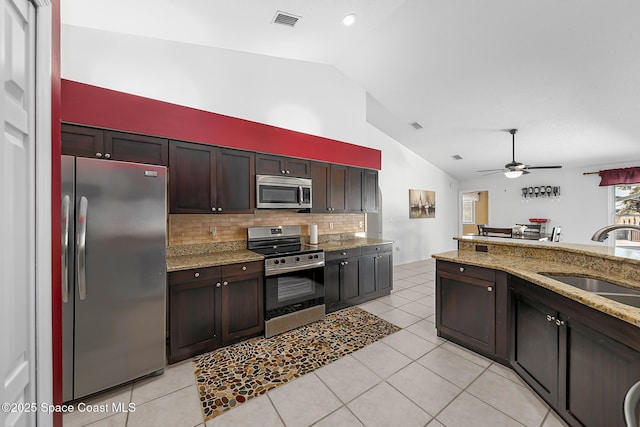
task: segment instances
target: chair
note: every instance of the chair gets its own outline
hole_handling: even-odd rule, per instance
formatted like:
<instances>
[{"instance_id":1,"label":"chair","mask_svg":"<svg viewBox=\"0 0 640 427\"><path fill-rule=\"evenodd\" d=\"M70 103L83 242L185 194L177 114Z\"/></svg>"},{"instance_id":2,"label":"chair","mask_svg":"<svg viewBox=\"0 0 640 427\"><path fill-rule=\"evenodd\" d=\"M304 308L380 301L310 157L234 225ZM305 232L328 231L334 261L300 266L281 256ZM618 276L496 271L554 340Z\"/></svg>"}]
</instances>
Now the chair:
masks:
<instances>
[{"instance_id":1,"label":"chair","mask_svg":"<svg viewBox=\"0 0 640 427\"><path fill-rule=\"evenodd\" d=\"M486 224L477 224L478 232L479 235L483 235L483 230L485 226L486 228Z\"/></svg>"},{"instance_id":2,"label":"chair","mask_svg":"<svg viewBox=\"0 0 640 427\"><path fill-rule=\"evenodd\" d=\"M627 392L625 396L624 403L624 407L625 423L626 427L639 427L639 421L640 387L640 381L632 386Z\"/></svg>"},{"instance_id":3,"label":"chair","mask_svg":"<svg viewBox=\"0 0 640 427\"><path fill-rule=\"evenodd\" d=\"M488 227L484 226L483 229L482 234L483 236L506 237L512 237L512 228L492 227Z\"/></svg>"},{"instance_id":4,"label":"chair","mask_svg":"<svg viewBox=\"0 0 640 427\"><path fill-rule=\"evenodd\" d=\"M552 231L551 241L554 242L559 242L562 229L562 227L554 227Z\"/></svg>"}]
</instances>

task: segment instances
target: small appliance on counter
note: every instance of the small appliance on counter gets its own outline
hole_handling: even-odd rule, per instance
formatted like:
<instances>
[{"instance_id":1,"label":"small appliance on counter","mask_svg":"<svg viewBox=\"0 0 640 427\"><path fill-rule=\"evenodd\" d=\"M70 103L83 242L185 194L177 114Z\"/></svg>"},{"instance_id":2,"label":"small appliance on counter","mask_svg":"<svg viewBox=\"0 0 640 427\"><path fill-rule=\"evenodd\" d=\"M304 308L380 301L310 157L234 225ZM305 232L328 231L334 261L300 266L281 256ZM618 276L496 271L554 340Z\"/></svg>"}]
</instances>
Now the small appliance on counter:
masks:
<instances>
[{"instance_id":1,"label":"small appliance on counter","mask_svg":"<svg viewBox=\"0 0 640 427\"><path fill-rule=\"evenodd\" d=\"M300 225L288 226L254 227L248 228L248 238L247 249L265 255L265 337L270 337L324 318L325 313L324 296L324 250L303 243Z\"/></svg>"}]
</instances>

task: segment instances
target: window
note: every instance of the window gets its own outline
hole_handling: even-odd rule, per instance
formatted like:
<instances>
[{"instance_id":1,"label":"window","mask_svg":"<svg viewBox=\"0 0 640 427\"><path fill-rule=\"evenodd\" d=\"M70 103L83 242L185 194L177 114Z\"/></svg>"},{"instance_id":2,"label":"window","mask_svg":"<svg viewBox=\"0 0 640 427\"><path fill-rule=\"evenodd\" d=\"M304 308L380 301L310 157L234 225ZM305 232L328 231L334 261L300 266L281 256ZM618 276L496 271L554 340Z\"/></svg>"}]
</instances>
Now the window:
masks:
<instances>
[{"instance_id":1,"label":"window","mask_svg":"<svg viewBox=\"0 0 640 427\"><path fill-rule=\"evenodd\" d=\"M469 197L463 196L462 209L462 220L463 224L475 224L475 199Z\"/></svg>"},{"instance_id":2,"label":"window","mask_svg":"<svg viewBox=\"0 0 640 427\"><path fill-rule=\"evenodd\" d=\"M615 224L621 224L640 225L640 184L621 184L615 186ZM640 231L628 230L617 230L615 233L615 247L621 247L640 249Z\"/></svg>"}]
</instances>

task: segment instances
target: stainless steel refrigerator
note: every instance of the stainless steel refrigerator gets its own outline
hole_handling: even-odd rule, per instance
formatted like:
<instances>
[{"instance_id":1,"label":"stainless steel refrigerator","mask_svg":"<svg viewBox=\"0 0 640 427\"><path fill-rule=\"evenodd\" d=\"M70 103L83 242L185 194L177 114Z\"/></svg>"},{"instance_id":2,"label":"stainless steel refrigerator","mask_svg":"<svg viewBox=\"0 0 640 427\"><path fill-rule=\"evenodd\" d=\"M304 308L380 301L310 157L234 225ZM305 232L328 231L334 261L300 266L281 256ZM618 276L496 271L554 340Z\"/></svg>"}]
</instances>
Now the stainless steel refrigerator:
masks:
<instances>
[{"instance_id":1,"label":"stainless steel refrigerator","mask_svg":"<svg viewBox=\"0 0 640 427\"><path fill-rule=\"evenodd\" d=\"M65 402L77 399L163 369L165 364L166 222L166 168L161 166L62 156L62 232L63 398Z\"/></svg>"}]
</instances>

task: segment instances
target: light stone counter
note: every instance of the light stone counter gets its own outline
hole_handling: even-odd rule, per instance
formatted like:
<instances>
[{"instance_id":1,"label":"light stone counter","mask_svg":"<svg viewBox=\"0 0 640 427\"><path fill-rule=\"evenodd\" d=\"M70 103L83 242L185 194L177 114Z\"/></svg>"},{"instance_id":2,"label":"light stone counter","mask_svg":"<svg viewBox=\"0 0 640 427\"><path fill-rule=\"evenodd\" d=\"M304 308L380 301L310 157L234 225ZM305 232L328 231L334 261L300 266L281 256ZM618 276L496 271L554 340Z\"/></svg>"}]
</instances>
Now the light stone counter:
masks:
<instances>
[{"instance_id":1,"label":"light stone counter","mask_svg":"<svg viewBox=\"0 0 640 427\"><path fill-rule=\"evenodd\" d=\"M551 242L511 241L506 242L498 238L465 236L457 239L459 243L459 250L431 255L434 259L501 270L553 291L566 297L640 327L640 308L626 305L541 275L540 273L550 273L564 275L577 275L604 280L634 289L640 289L640 255L633 253L638 251L621 251L620 255L612 248L596 245L583 245ZM487 252L477 252L475 246L486 247Z\"/></svg>"}]
</instances>

